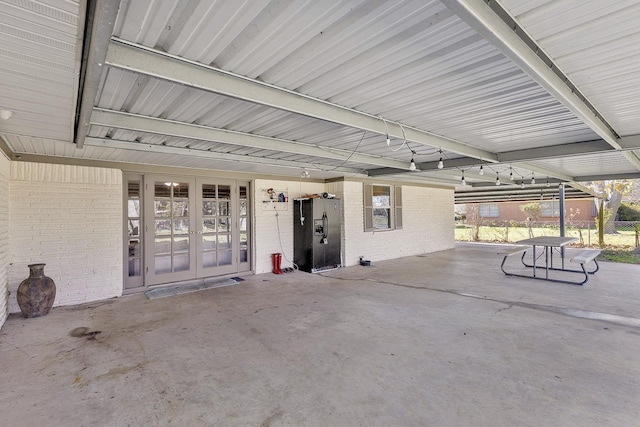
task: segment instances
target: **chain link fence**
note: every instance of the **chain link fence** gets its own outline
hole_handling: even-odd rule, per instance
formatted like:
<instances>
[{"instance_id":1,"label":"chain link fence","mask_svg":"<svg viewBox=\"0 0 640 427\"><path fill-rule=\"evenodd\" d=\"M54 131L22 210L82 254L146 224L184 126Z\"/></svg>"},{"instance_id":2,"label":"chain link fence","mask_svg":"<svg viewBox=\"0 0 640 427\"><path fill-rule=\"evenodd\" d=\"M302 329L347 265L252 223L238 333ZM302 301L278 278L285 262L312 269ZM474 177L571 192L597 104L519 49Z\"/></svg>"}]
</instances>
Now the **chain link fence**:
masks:
<instances>
[{"instance_id":1,"label":"chain link fence","mask_svg":"<svg viewBox=\"0 0 640 427\"><path fill-rule=\"evenodd\" d=\"M476 223L464 220L456 220L455 239L462 241L472 241L514 243L520 240L543 235L550 236L560 236L560 230L559 223L554 223L539 221L535 222L523 221L519 222L510 220L494 221L487 219L482 219ZM607 247L620 248L635 248L639 246L640 222L636 221L614 221L605 226L604 242ZM594 221L584 222L572 221L565 224L565 235L579 239L572 245L584 247L597 246L599 242L597 226Z\"/></svg>"}]
</instances>

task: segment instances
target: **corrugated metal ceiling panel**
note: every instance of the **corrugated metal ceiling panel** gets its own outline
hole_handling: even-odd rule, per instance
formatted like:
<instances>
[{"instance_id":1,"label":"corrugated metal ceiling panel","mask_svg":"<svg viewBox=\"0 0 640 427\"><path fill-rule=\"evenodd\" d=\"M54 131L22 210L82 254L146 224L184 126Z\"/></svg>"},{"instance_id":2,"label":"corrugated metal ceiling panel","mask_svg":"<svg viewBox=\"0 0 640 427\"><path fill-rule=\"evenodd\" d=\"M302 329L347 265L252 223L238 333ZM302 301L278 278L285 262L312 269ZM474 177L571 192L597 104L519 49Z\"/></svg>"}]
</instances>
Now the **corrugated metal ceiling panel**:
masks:
<instances>
[{"instance_id":1,"label":"corrugated metal ceiling panel","mask_svg":"<svg viewBox=\"0 0 640 427\"><path fill-rule=\"evenodd\" d=\"M437 150L431 147L414 144L399 150L402 141L393 139L391 149L387 147L383 136L311 118L218 95L195 90L153 78L136 79L131 72L111 69L107 74L98 97L98 107L118 110L124 110L137 114L164 117L171 120L183 121L212 127L268 136L313 145L319 145L402 160L410 161L410 149L414 150L418 156L432 156L420 158L420 161L437 160ZM140 136L137 132L118 130L112 132L107 128L101 127L90 131L91 136L102 137L109 136L114 139L132 141ZM171 138L157 136L158 143L165 141L170 145L175 145ZM447 158L456 158L456 154L444 152ZM148 141L148 136L144 135L144 141Z\"/></svg>"},{"instance_id":2,"label":"corrugated metal ceiling panel","mask_svg":"<svg viewBox=\"0 0 640 427\"><path fill-rule=\"evenodd\" d=\"M195 151L192 154L202 151L211 153L232 154L243 156L250 156L258 158L270 159L275 161L282 160L288 160L300 163L299 169L310 164L320 169L327 170L345 165L352 169L364 170L370 168L372 165L350 161L347 166L345 162L349 153L346 153L343 160L337 159L330 159L321 157L288 153L276 150L268 150L244 146L221 143L215 143L185 138L169 137L152 133L134 132L117 129L107 141L128 142L132 144L154 145L171 148L188 148ZM93 127L90 137L103 138L107 132L107 128ZM409 165L410 157L405 154L407 168ZM25 152L23 147L17 151ZM39 154L54 154L42 152ZM136 147L131 144L131 148Z\"/></svg>"},{"instance_id":3,"label":"corrugated metal ceiling panel","mask_svg":"<svg viewBox=\"0 0 640 427\"><path fill-rule=\"evenodd\" d=\"M212 169L224 171L279 175L295 177L299 177L302 169L298 167L285 167L276 165L253 164L249 162L218 159L214 157L195 157L187 154L183 155L131 150L123 150L106 147L88 145L82 150L78 150L73 145L60 141L53 141L40 138L8 136L6 142L12 146L14 151L19 154L24 153L92 160L99 160L109 162L119 162L133 164L163 165L189 168ZM312 178L325 179L334 178L345 175L343 172L331 170L340 164L334 161L329 164L318 164L316 168L310 168ZM304 159L308 161L315 159Z\"/></svg>"},{"instance_id":4,"label":"corrugated metal ceiling panel","mask_svg":"<svg viewBox=\"0 0 640 427\"><path fill-rule=\"evenodd\" d=\"M75 1L59 1L51 5L38 1L24 0L19 2L0 1L0 56L3 60L0 64L0 107L10 107L14 114L11 121L0 124L2 132L71 141L75 104L77 71L79 67L76 55L77 47L79 3Z\"/></svg>"},{"instance_id":5,"label":"corrugated metal ceiling panel","mask_svg":"<svg viewBox=\"0 0 640 427\"><path fill-rule=\"evenodd\" d=\"M636 0L587 0L579 2L555 1L541 3L517 0L501 0L505 7L574 83L621 136L640 134L640 86L628 83L640 80L640 26L637 19L640 14L640 3Z\"/></svg>"},{"instance_id":6,"label":"corrugated metal ceiling panel","mask_svg":"<svg viewBox=\"0 0 640 427\"><path fill-rule=\"evenodd\" d=\"M398 123L494 153L599 139L597 134L439 1L342 0L337 2L258 0L187 2L176 0L122 0L114 34L119 38L251 78L368 114ZM388 148L383 135L314 118L312 112L297 114L188 87L188 75L180 84L106 66L98 93L97 107L114 112L123 112L285 140L260 145L255 138L244 145L190 139L177 131L174 136L116 128L122 116L111 115L113 128L95 125L89 135L125 145L137 141L167 149L165 153L134 151L129 154L108 146L91 146L78 151L71 142L80 49L76 44L81 5L77 1L47 0L0 1L0 59L0 108L5 100L19 106L12 121L0 122L0 132L13 150L48 155L165 163L188 167L233 164L169 152L172 148L202 148L214 153L274 161L272 167L258 164L235 170L289 170L276 161L308 162L326 169L344 166L342 173L326 173L334 177L361 168L377 169L356 156L349 161L292 153L290 141L384 158L396 167L407 164L414 150L416 163L435 162L440 156L439 147L413 143L403 146L397 134ZM553 58L621 134L640 134L640 89L628 82L640 81L639 31L632 18L640 11L637 2L619 0L608 2L584 2L503 0L504 5ZM594 175L601 171L638 171L621 154L534 162L531 167L568 176ZM397 175L403 179L453 182L462 170L446 170ZM461 156L445 149L445 162ZM496 165L494 171L503 176L505 165ZM39 137L65 141L66 146ZM469 168L469 179L488 180L474 176ZM478 158L489 159L492 155L476 154Z\"/></svg>"},{"instance_id":7,"label":"corrugated metal ceiling panel","mask_svg":"<svg viewBox=\"0 0 640 427\"><path fill-rule=\"evenodd\" d=\"M614 170L620 173L633 173L638 171L626 160L622 152L611 152L607 153L601 153L576 157L567 157L530 162L531 164L553 170L562 170L571 175L578 177L582 176L601 175L605 176L609 174Z\"/></svg>"},{"instance_id":8,"label":"corrugated metal ceiling panel","mask_svg":"<svg viewBox=\"0 0 640 427\"><path fill-rule=\"evenodd\" d=\"M247 15L237 13L238 9L200 5L192 20L176 23L161 31L157 23L149 19L151 12L125 2L127 13L119 16L116 35L147 43L192 60L214 64L218 67L353 108L363 110L494 151L501 151L594 139L596 135L468 27L439 2L424 2L416 0L402 3L349 1L335 3L332 7L320 6L315 2L296 2L295 6L281 7L275 2L245 5ZM251 126L238 120L225 121L218 115L216 121L203 121L209 124L252 132ZM231 116L243 115L253 117L253 107L235 104L231 109L227 103L221 107ZM208 23L212 20L228 22L225 28L235 28L236 37L223 30L213 31ZM499 123L485 123L486 115L503 118ZM164 101L160 99L145 99L144 104ZM312 136L311 132L295 139L304 140ZM155 109L163 110L169 103L165 101ZM188 97L186 92L179 98L185 103ZM194 121L195 117L184 116L185 120ZM553 116L553 123L543 122Z\"/></svg>"}]
</instances>

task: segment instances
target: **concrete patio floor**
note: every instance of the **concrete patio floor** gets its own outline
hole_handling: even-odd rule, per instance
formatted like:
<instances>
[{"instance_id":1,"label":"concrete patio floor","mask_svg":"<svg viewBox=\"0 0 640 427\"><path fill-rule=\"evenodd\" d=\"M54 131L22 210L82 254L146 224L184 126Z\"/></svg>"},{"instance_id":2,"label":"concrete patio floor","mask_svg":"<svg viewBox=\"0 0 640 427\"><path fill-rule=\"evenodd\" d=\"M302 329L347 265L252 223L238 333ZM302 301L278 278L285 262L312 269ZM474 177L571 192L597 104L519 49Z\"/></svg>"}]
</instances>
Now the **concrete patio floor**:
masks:
<instances>
[{"instance_id":1,"label":"concrete patio floor","mask_svg":"<svg viewBox=\"0 0 640 427\"><path fill-rule=\"evenodd\" d=\"M460 244L452 250L315 274L301 272L252 276L237 285L151 300L139 295L77 306L54 308L49 315L32 320L12 315L0 331L0 358L2 390L0 397L0 425L104 426L199 425L236 426L640 426L638 404L640 397L640 266L601 262L601 269L584 287L509 277L501 274L495 245Z\"/></svg>"}]
</instances>

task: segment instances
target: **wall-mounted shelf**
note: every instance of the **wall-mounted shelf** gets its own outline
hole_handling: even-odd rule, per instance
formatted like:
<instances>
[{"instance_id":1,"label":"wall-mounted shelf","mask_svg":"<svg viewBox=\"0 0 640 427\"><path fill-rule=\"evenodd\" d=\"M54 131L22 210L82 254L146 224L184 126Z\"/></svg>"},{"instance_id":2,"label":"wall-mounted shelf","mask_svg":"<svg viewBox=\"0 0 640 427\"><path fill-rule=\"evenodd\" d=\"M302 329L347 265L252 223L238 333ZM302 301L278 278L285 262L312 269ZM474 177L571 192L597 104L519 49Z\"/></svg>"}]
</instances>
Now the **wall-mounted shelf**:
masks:
<instances>
[{"instance_id":1,"label":"wall-mounted shelf","mask_svg":"<svg viewBox=\"0 0 640 427\"><path fill-rule=\"evenodd\" d=\"M263 196L262 200L263 210L287 210L288 208L289 197L288 196L288 189L270 188L266 189L263 189Z\"/></svg>"}]
</instances>

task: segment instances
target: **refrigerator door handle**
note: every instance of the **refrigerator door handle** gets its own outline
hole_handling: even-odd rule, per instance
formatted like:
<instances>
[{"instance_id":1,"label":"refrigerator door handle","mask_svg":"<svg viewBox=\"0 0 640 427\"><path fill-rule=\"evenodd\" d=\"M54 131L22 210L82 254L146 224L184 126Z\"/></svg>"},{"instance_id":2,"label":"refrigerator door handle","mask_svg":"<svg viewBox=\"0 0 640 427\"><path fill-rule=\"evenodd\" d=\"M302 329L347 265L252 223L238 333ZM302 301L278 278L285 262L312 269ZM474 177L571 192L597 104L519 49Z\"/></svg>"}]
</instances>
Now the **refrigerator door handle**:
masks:
<instances>
[{"instance_id":1,"label":"refrigerator door handle","mask_svg":"<svg viewBox=\"0 0 640 427\"><path fill-rule=\"evenodd\" d=\"M328 244L328 238L327 240L328 234L328 218L325 211L324 213L323 211L322 224L323 230L323 234L320 243L323 244Z\"/></svg>"}]
</instances>

